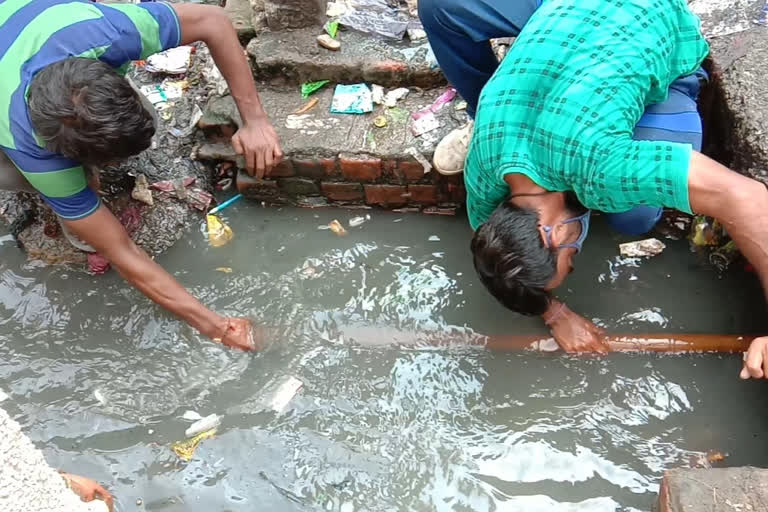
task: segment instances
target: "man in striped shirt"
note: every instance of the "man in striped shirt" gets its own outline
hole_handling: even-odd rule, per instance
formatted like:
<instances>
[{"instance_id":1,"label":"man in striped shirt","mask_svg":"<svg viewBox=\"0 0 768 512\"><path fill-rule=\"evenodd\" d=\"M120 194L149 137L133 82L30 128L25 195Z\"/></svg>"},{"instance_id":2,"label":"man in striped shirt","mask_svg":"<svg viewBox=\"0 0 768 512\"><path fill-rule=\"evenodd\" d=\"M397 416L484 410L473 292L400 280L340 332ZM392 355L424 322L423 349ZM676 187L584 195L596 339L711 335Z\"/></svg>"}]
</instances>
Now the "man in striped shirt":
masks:
<instances>
[{"instance_id":1,"label":"man in striped shirt","mask_svg":"<svg viewBox=\"0 0 768 512\"><path fill-rule=\"evenodd\" d=\"M156 52L203 40L228 83L244 123L231 141L237 152L244 154L249 170L261 176L283 157L277 136L261 104L249 66L232 25L223 10L213 6L151 2L106 5L83 0L0 0L0 188L38 191L60 219L64 229L106 257L123 277L147 296L206 335L231 346L252 350L263 340L254 338L253 328L248 320L222 317L206 308L132 242L125 230L88 185L84 167L97 167L132 156L148 148L155 130L153 111L123 76L132 61L144 59Z\"/></svg>"}]
</instances>

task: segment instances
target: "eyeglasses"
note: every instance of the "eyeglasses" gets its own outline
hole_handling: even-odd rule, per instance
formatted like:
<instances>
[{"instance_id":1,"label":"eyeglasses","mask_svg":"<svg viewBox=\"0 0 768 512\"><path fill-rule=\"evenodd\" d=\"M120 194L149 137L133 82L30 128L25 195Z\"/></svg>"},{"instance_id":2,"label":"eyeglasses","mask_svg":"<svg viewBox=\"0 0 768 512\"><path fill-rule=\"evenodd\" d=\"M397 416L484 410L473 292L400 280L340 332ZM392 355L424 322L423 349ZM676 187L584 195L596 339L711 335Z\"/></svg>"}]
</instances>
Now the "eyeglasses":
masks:
<instances>
[{"instance_id":1,"label":"eyeglasses","mask_svg":"<svg viewBox=\"0 0 768 512\"><path fill-rule=\"evenodd\" d=\"M567 219L561 222L560 224L567 224L577 222L579 222L581 226L581 234L575 242L559 245L556 249L575 248L578 254L581 250L584 242L588 234L591 212L589 209L582 215ZM551 236L554 226L549 226L543 225L542 228L545 233L547 243L549 247L553 247Z\"/></svg>"}]
</instances>

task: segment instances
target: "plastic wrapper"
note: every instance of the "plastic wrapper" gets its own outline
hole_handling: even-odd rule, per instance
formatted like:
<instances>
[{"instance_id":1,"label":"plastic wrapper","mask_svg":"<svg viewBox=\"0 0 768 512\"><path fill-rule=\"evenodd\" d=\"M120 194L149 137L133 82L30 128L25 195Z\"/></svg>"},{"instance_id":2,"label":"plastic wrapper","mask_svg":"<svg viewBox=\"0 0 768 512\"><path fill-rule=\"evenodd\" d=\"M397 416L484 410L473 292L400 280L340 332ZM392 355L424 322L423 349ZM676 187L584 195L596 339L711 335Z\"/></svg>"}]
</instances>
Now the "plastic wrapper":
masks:
<instances>
[{"instance_id":1,"label":"plastic wrapper","mask_svg":"<svg viewBox=\"0 0 768 512\"><path fill-rule=\"evenodd\" d=\"M335 90L330 111L339 114L362 114L372 112L373 108L372 93L366 84L360 84L346 85L338 84Z\"/></svg>"},{"instance_id":2,"label":"plastic wrapper","mask_svg":"<svg viewBox=\"0 0 768 512\"><path fill-rule=\"evenodd\" d=\"M391 7L384 0L354 0L351 4L352 9L348 9L339 19L340 23L346 27L361 32L389 39L402 40L408 28L409 22L408 16L403 16L395 9Z\"/></svg>"},{"instance_id":3,"label":"plastic wrapper","mask_svg":"<svg viewBox=\"0 0 768 512\"><path fill-rule=\"evenodd\" d=\"M328 228L335 234L339 236L344 236L348 235L346 230L341 224L338 220L333 220L330 224L329 222Z\"/></svg>"},{"instance_id":4,"label":"plastic wrapper","mask_svg":"<svg viewBox=\"0 0 768 512\"><path fill-rule=\"evenodd\" d=\"M312 94L316 92L321 89L331 81L329 80L319 80L321 81L308 82L301 84L301 93L302 97L306 99Z\"/></svg>"},{"instance_id":5,"label":"plastic wrapper","mask_svg":"<svg viewBox=\"0 0 768 512\"><path fill-rule=\"evenodd\" d=\"M185 74L189 69L193 48L190 46L180 46L158 53L154 54L147 58L145 68L147 71L155 73L178 74Z\"/></svg>"},{"instance_id":6,"label":"plastic wrapper","mask_svg":"<svg viewBox=\"0 0 768 512\"><path fill-rule=\"evenodd\" d=\"M174 443L171 447L178 457L186 461L191 461L198 446L203 440L213 438L217 431L214 429L199 434L191 439Z\"/></svg>"},{"instance_id":7,"label":"plastic wrapper","mask_svg":"<svg viewBox=\"0 0 768 512\"><path fill-rule=\"evenodd\" d=\"M191 438L201 433L215 429L221 424L221 417L215 414L211 414L198 420L185 430L185 437Z\"/></svg>"},{"instance_id":8,"label":"plastic wrapper","mask_svg":"<svg viewBox=\"0 0 768 512\"><path fill-rule=\"evenodd\" d=\"M209 244L213 247L220 247L229 243L233 238L234 234L231 228L214 215L207 215L208 236Z\"/></svg>"}]
</instances>

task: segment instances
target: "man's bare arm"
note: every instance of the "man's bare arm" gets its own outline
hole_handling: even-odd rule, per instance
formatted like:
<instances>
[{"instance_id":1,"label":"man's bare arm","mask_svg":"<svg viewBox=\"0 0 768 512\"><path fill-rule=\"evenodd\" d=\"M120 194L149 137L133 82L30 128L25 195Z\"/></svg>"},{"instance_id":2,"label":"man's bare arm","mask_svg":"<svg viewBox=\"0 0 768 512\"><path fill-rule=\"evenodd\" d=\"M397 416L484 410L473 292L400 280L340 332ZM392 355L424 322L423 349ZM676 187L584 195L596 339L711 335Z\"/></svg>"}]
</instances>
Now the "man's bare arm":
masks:
<instances>
[{"instance_id":1,"label":"man's bare arm","mask_svg":"<svg viewBox=\"0 0 768 512\"><path fill-rule=\"evenodd\" d=\"M734 172L700 153L694 152L691 159L689 175L689 193L691 206L694 212L714 217L721 222L742 253L755 268L762 283L765 293L768 298L768 190L763 184ZM768 377L768 337L762 337L754 340L748 349L740 376L742 379Z\"/></svg>"},{"instance_id":2,"label":"man's bare arm","mask_svg":"<svg viewBox=\"0 0 768 512\"><path fill-rule=\"evenodd\" d=\"M222 8L214 6L184 3L172 4L178 15L180 23L182 45L198 41L206 43L215 62L228 84L241 116L243 125L233 137L232 142L236 151L245 156L247 170L260 178L282 159L282 153L278 137L273 128L262 105L256 88L251 69L232 23Z\"/></svg>"},{"instance_id":3,"label":"man's bare arm","mask_svg":"<svg viewBox=\"0 0 768 512\"><path fill-rule=\"evenodd\" d=\"M106 258L125 279L156 303L177 316L208 337L221 340L228 345L246 349L254 348L250 340L251 332L243 332L246 328L243 320L226 318L213 312L204 306L188 292L169 274L132 241L123 227L110 211L103 204L97 211L83 219L63 222L70 231L90 245Z\"/></svg>"}]
</instances>

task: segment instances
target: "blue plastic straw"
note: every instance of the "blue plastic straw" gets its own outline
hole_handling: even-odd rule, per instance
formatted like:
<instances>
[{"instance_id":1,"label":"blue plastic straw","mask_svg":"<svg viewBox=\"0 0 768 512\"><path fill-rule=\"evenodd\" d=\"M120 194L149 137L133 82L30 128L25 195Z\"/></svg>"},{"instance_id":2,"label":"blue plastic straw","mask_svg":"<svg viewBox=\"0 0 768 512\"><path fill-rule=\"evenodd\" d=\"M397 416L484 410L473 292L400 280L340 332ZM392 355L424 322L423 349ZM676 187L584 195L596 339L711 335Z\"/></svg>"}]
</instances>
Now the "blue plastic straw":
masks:
<instances>
[{"instance_id":1,"label":"blue plastic straw","mask_svg":"<svg viewBox=\"0 0 768 512\"><path fill-rule=\"evenodd\" d=\"M243 197L242 194L238 194L224 202L219 205L208 212L209 215L215 214L228 207Z\"/></svg>"}]
</instances>

